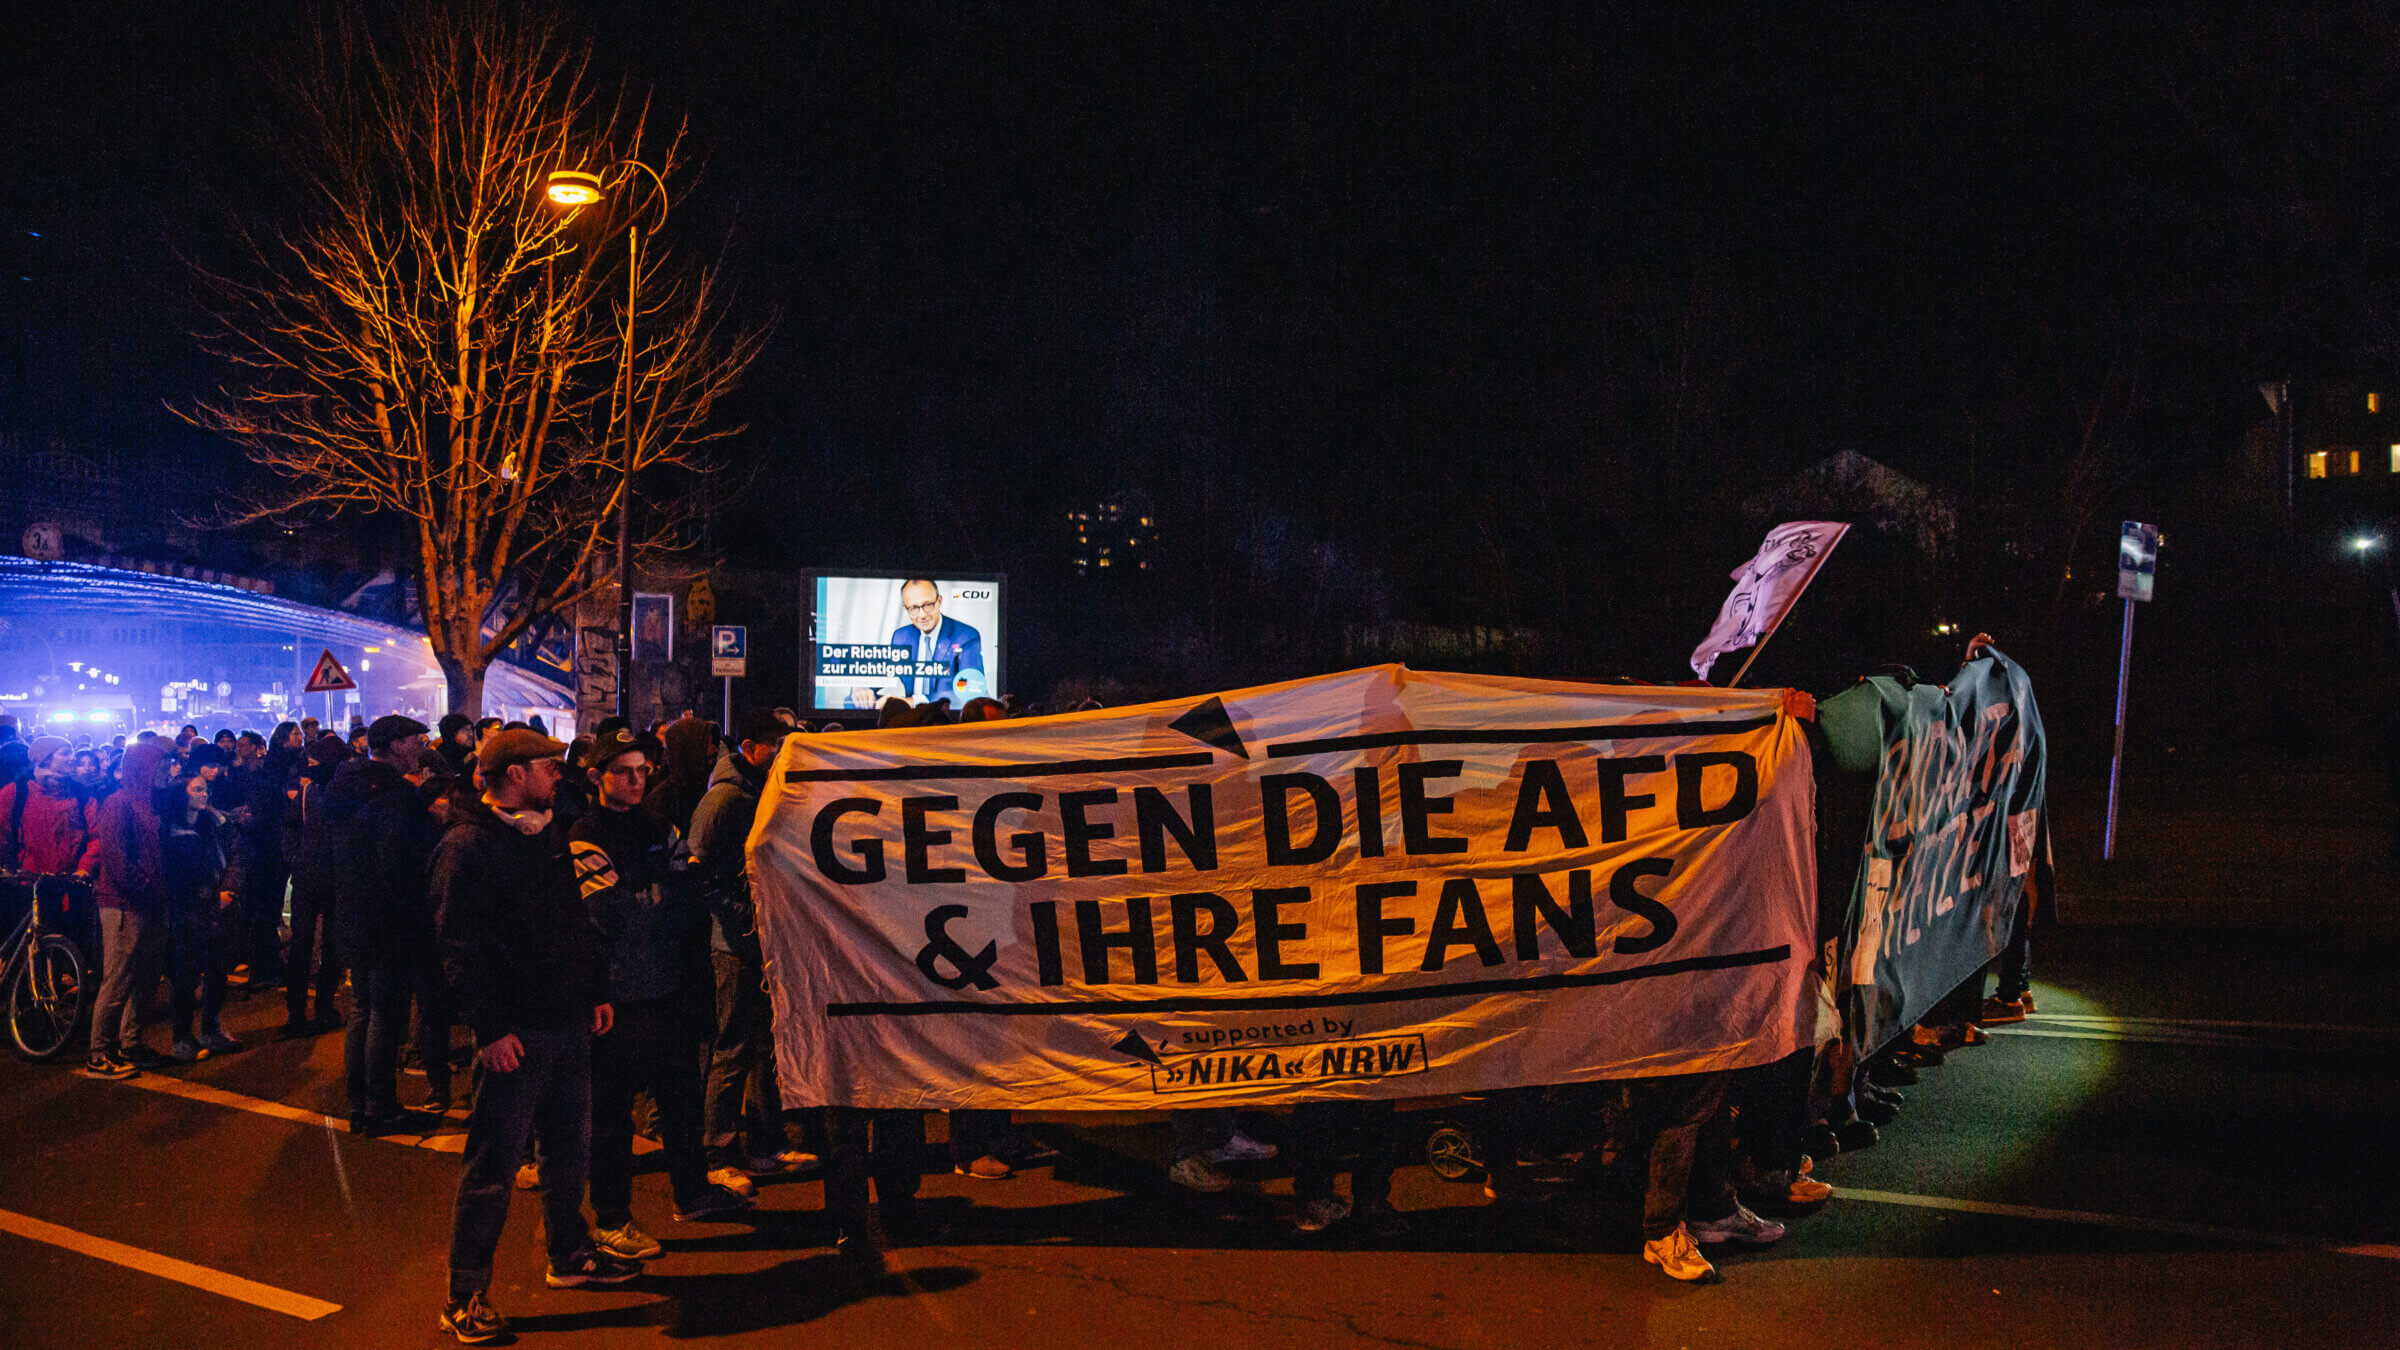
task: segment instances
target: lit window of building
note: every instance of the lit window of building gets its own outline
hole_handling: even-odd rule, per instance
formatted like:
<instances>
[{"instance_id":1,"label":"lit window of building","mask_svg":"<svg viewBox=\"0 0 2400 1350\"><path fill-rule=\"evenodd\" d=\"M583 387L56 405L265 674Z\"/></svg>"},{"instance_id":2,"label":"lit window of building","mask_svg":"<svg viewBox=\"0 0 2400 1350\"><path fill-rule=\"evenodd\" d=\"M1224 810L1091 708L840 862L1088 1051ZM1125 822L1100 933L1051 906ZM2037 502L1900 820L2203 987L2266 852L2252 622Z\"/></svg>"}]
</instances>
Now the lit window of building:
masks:
<instances>
[{"instance_id":1,"label":"lit window of building","mask_svg":"<svg viewBox=\"0 0 2400 1350\"><path fill-rule=\"evenodd\" d=\"M2361 472L2361 452L2353 450L2348 453L2348 471L2350 475L2355 476Z\"/></svg>"},{"instance_id":2,"label":"lit window of building","mask_svg":"<svg viewBox=\"0 0 2400 1350\"><path fill-rule=\"evenodd\" d=\"M2366 405L2368 413L2373 414L2380 413L2380 401L2378 392L2371 391L2366 394Z\"/></svg>"},{"instance_id":3,"label":"lit window of building","mask_svg":"<svg viewBox=\"0 0 2400 1350\"><path fill-rule=\"evenodd\" d=\"M2324 451L2309 452L2307 459L2307 476L2312 479L2324 479L2328 474L2328 454Z\"/></svg>"}]
</instances>

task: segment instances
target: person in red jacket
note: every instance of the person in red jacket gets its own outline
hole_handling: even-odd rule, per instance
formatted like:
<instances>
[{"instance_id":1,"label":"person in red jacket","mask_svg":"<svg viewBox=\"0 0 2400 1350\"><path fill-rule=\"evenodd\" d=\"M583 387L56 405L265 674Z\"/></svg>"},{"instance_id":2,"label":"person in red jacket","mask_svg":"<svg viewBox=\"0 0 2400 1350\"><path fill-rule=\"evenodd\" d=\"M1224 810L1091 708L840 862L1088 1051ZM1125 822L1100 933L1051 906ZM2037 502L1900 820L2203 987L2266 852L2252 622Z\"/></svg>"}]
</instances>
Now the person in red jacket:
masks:
<instances>
[{"instance_id":1,"label":"person in red jacket","mask_svg":"<svg viewBox=\"0 0 2400 1350\"><path fill-rule=\"evenodd\" d=\"M33 777L0 790L0 869L56 876L89 874L96 854L96 843L88 822L85 801L74 782L71 746L63 737L43 736L30 741Z\"/></svg>"}]
</instances>

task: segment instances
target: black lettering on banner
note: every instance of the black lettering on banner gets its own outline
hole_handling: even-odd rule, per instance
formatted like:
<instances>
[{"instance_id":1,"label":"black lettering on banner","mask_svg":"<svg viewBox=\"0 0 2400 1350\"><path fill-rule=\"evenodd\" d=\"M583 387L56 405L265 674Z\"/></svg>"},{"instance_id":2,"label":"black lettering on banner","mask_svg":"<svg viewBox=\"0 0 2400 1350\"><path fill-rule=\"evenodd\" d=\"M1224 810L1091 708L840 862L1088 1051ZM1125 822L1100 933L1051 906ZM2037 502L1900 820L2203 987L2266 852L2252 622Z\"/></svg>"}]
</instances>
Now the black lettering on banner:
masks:
<instances>
[{"instance_id":1,"label":"black lettering on banner","mask_svg":"<svg viewBox=\"0 0 2400 1350\"><path fill-rule=\"evenodd\" d=\"M881 839L869 838L853 841L850 846L864 864L854 868L842 862L835 853L833 834L842 816L853 814L879 816L882 803L874 798L850 797L829 802L816 816L811 829L812 850L819 870L830 880L842 885L866 885L883 881L885 873Z\"/></svg>"},{"instance_id":2,"label":"black lettering on banner","mask_svg":"<svg viewBox=\"0 0 2400 1350\"><path fill-rule=\"evenodd\" d=\"M1189 984L1199 982L1199 955L1206 951L1222 978L1229 982L1242 982L1248 978L1231 950L1228 939L1238 931L1240 919L1233 905L1218 894L1202 892L1171 895L1170 914L1178 982ZM1209 928L1203 933L1198 924L1203 912L1209 917Z\"/></svg>"},{"instance_id":3,"label":"black lettering on banner","mask_svg":"<svg viewBox=\"0 0 2400 1350\"><path fill-rule=\"evenodd\" d=\"M1600 758L1594 762L1599 784L1603 842L1623 842L1628 836L1628 817L1631 810L1652 807L1657 801L1651 794L1627 795L1626 780L1630 776L1665 772L1666 762L1662 756L1649 755L1618 758Z\"/></svg>"},{"instance_id":4,"label":"black lettering on banner","mask_svg":"<svg viewBox=\"0 0 2400 1350\"><path fill-rule=\"evenodd\" d=\"M959 800L951 795L906 796L901 803L904 851L904 871L908 884L964 883L966 876L964 869L957 867L932 867L928 861L931 848L949 843L953 832L947 829L935 830L927 828L926 817L932 811L955 811Z\"/></svg>"},{"instance_id":5,"label":"black lettering on banner","mask_svg":"<svg viewBox=\"0 0 2400 1350\"><path fill-rule=\"evenodd\" d=\"M1755 808L1758 792L1758 777L1755 757L1745 751L1680 753L1674 757L1678 783L1677 811L1679 828L1688 829L1733 823L1747 816ZM1713 808L1703 808L1703 786L1707 768L1727 765L1736 772L1733 793L1723 804Z\"/></svg>"},{"instance_id":6,"label":"black lettering on banner","mask_svg":"<svg viewBox=\"0 0 2400 1350\"><path fill-rule=\"evenodd\" d=\"M1356 924L1360 973L1365 974L1384 974L1384 938L1414 934L1415 924L1413 918L1385 918L1381 908L1385 899L1416 894L1418 887L1414 880L1360 884L1356 889Z\"/></svg>"},{"instance_id":7,"label":"black lettering on banner","mask_svg":"<svg viewBox=\"0 0 2400 1350\"><path fill-rule=\"evenodd\" d=\"M928 980L942 987L955 990L971 983L984 990L996 988L999 982L987 973L997 959L997 941L987 942L980 952L970 955L947 933L948 922L970 916L967 906L952 904L934 907L926 916L923 927L928 943L916 954L915 963ZM947 963L953 973L944 976L937 963Z\"/></svg>"},{"instance_id":8,"label":"black lettering on banner","mask_svg":"<svg viewBox=\"0 0 2400 1350\"><path fill-rule=\"evenodd\" d=\"M1589 869L1574 869L1566 874L1568 905L1563 911L1557 904L1541 874L1521 873L1512 878L1514 918L1513 928L1517 960L1532 961L1540 958L1539 922L1547 922L1568 955L1587 958L1597 955L1595 910Z\"/></svg>"},{"instance_id":9,"label":"black lettering on banner","mask_svg":"<svg viewBox=\"0 0 2400 1350\"><path fill-rule=\"evenodd\" d=\"M1059 798L1064 852L1068 877L1112 876L1124 874L1128 868L1124 859L1093 859L1089 846L1094 842L1115 837L1115 827L1110 823L1086 821L1085 811L1088 807L1114 804L1120 794L1113 788L1062 793Z\"/></svg>"},{"instance_id":10,"label":"black lettering on banner","mask_svg":"<svg viewBox=\"0 0 2400 1350\"><path fill-rule=\"evenodd\" d=\"M1186 788L1191 817L1188 822L1179 815L1160 789L1146 786L1135 788L1133 795L1143 872L1154 873L1166 870L1166 836L1172 833L1187 862L1197 870L1208 871L1217 868L1216 837L1211 784L1195 782Z\"/></svg>"},{"instance_id":11,"label":"black lettering on banner","mask_svg":"<svg viewBox=\"0 0 2400 1350\"><path fill-rule=\"evenodd\" d=\"M1470 877L1456 877L1444 882L1420 970L1437 971L1443 969L1449 948L1464 941L1473 945L1482 964L1488 967L1502 964L1505 959L1490 927L1476 883Z\"/></svg>"},{"instance_id":12,"label":"black lettering on banner","mask_svg":"<svg viewBox=\"0 0 2400 1350\"><path fill-rule=\"evenodd\" d=\"M1644 937L1618 937L1612 946L1618 954L1639 954L1654 950L1666 944L1673 936L1678 926L1676 915L1665 904L1638 891L1635 883L1644 876L1664 878L1672 874L1673 861L1660 858L1634 859L1619 867L1610 879L1611 904L1649 920L1653 930Z\"/></svg>"},{"instance_id":13,"label":"black lettering on banner","mask_svg":"<svg viewBox=\"0 0 2400 1350\"><path fill-rule=\"evenodd\" d=\"M1341 811L1337 794L1325 779L1309 772L1266 775L1259 780L1262 794L1262 824L1269 866L1312 865L1331 857L1340 840ZM1305 791L1313 806L1315 832L1307 846L1293 846L1288 810L1288 794L1294 787Z\"/></svg>"},{"instance_id":14,"label":"black lettering on banner","mask_svg":"<svg viewBox=\"0 0 2400 1350\"><path fill-rule=\"evenodd\" d=\"M1385 853L1384 822L1378 768L1371 766L1354 769L1354 807L1356 816L1358 853L1361 858L1380 858Z\"/></svg>"},{"instance_id":15,"label":"black lettering on banner","mask_svg":"<svg viewBox=\"0 0 2400 1350\"><path fill-rule=\"evenodd\" d=\"M1080 900L1076 902L1078 938L1085 982L1092 985L1110 984L1109 948L1125 948L1131 957L1134 984L1158 984L1155 940L1150 897L1138 896L1123 900L1127 916L1126 930L1109 933L1103 927L1099 900Z\"/></svg>"},{"instance_id":16,"label":"black lettering on banner","mask_svg":"<svg viewBox=\"0 0 2400 1350\"><path fill-rule=\"evenodd\" d=\"M1263 980L1308 980L1317 978L1320 966L1313 962L1286 963L1281 958L1281 943L1304 938L1307 932L1306 923L1282 923L1278 911L1285 904L1306 904L1311 897L1308 887L1287 887L1253 889L1253 920L1259 977Z\"/></svg>"},{"instance_id":17,"label":"black lettering on banner","mask_svg":"<svg viewBox=\"0 0 2400 1350\"><path fill-rule=\"evenodd\" d=\"M1431 833L1429 817L1453 812L1455 802L1450 798L1429 798L1424 791L1427 779L1457 777L1463 768L1462 760L1403 762L1397 766L1404 848L1410 855L1466 852L1470 843L1465 837L1437 836Z\"/></svg>"},{"instance_id":18,"label":"black lettering on banner","mask_svg":"<svg viewBox=\"0 0 2400 1350\"><path fill-rule=\"evenodd\" d=\"M1055 901L1038 901L1028 906L1037 958L1039 984L1046 986L1056 986L1064 983L1063 964Z\"/></svg>"},{"instance_id":19,"label":"black lettering on banner","mask_svg":"<svg viewBox=\"0 0 2400 1350\"><path fill-rule=\"evenodd\" d=\"M1019 852L1020 862L1010 863L1000 855L997 838L998 818L1002 812L1013 810L1039 811L1044 803L1041 794L1024 792L1006 792L989 797L977 809L972 831L973 846L978 863L986 873L996 880L1015 883L1038 879L1047 872L1046 836L1037 831L1021 831L1010 836L1009 844Z\"/></svg>"},{"instance_id":20,"label":"black lettering on banner","mask_svg":"<svg viewBox=\"0 0 2400 1350\"><path fill-rule=\"evenodd\" d=\"M1562 850L1587 848L1589 839L1569 794L1560 766L1556 760L1531 760L1524 763L1520 791L1503 851L1519 852L1528 850L1532 833L1537 827L1557 830Z\"/></svg>"}]
</instances>

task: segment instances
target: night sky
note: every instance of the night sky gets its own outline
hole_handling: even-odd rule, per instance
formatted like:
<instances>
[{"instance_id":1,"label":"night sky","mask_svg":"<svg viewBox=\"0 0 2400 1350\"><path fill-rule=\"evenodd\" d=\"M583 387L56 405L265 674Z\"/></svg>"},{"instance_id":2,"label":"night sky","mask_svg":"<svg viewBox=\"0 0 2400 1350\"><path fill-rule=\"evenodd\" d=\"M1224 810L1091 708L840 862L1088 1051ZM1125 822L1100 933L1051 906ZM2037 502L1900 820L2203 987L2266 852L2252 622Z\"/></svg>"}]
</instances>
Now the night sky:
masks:
<instances>
[{"instance_id":1,"label":"night sky","mask_svg":"<svg viewBox=\"0 0 2400 1350\"><path fill-rule=\"evenodd\" d=\"M1231 634L1362 621L1496 626L1568 634L1545 660L1671 676L1762 527L1739 504L1837 450L1858 450L1956 497L1960 540L1922 605L2055 626L2065 566L2105 562L2119 516L2239 512L2206 492L2263 409L2257 380L2384 360L2398 231L2389 209L2400 24L2352 6L2225 20L2168 9L2123 17L1957 7L1815 16L1789 8L1147 5L659 6L562 6L607 72L689 117L708 175L674 222L687 246L722 247L744 310L776 327L739 403L751 481L710 542L738 565L926 566L1059 578L1063 511L1130 488L1158 502L1164 530L1154 594L1063 596L1026 610L1027 652L1058 669L1130 659L1079 635L1161 607L1179 616L1177 671L1195 680L1293 674ZM206 446L160 408L207 385L178 251L209 257L222 210L286 210L261 130L276 116L262 76L307 28L305 7L65 5L18 23L7 70L0 426L23 433Z\"/></svg>"}]
</instances>

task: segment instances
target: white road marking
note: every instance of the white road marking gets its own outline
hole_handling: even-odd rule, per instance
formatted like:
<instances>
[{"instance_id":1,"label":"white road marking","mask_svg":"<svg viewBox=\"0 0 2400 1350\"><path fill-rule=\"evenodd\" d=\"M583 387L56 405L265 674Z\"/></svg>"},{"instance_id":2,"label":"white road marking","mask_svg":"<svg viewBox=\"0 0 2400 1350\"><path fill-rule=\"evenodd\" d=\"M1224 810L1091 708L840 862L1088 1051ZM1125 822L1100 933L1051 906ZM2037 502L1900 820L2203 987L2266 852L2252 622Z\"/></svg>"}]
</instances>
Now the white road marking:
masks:
<instances>
[{"instance_id":1,"label":"white road marking","mask_svg":"<svg viewBox=\"0 0 2400 1350\"><path fill-rule=\"evenodd\" d=\"M67 1228L10 1211L0 1209L0 1230L174 1281L299 1319L314 1321L341 1310L342 1306Z\"/></svg>"},{"instance_id":2,"label":"white road marking","mask_svg":"<svg viewBox=\"0 0 2400 1350\"><path fill-rule=\"evenodd\" d=\"M121 1081L128 1086L350 1134L348 1117L332 1116L187 1080L163 1073L149 1072ZM424 1135L409 1133L363 1136L374 1141L462 1155L466 1140L464 1131L444 1131ZM635 1154L645 1154L662 1148L656 1141L637 1135L632 1146ZM445 1117L463 1123L469 1112L454 1107Z\"/></svg>"},{"instance_id":3,"label":"white road marking","mask_svg":"<svg viewBox=\"0 0 2400 1350\"><path fill-rule=\"evenodd\" d=\"M2327 1250L2342 1254L2400 1260L2400 1244L2357 1244L2328 1247L2321 1241L2282 1234L2144 1217L1980 1201L1840 1186L1835 1198L1865 1202L2163 1233L2254 1245Z\"/></svg>"},{"instance_id":4,"label":"white road marking","mask_svg":"<svg viewBox=\"0 0 2400 1350\"><path fill-rule=\"evenodd\" d=\"M2026 1023L1993 1025L1983 1028L1990 1035L2144 1043L2255 1048L2292 1045L2296 1041L2327 1045L2390 1041L2400 1028L2340 1024L2288 1023L2237 1020L2128 1017L2093 1014L2033 1014Z\"/></svg>"}]
</instances>

